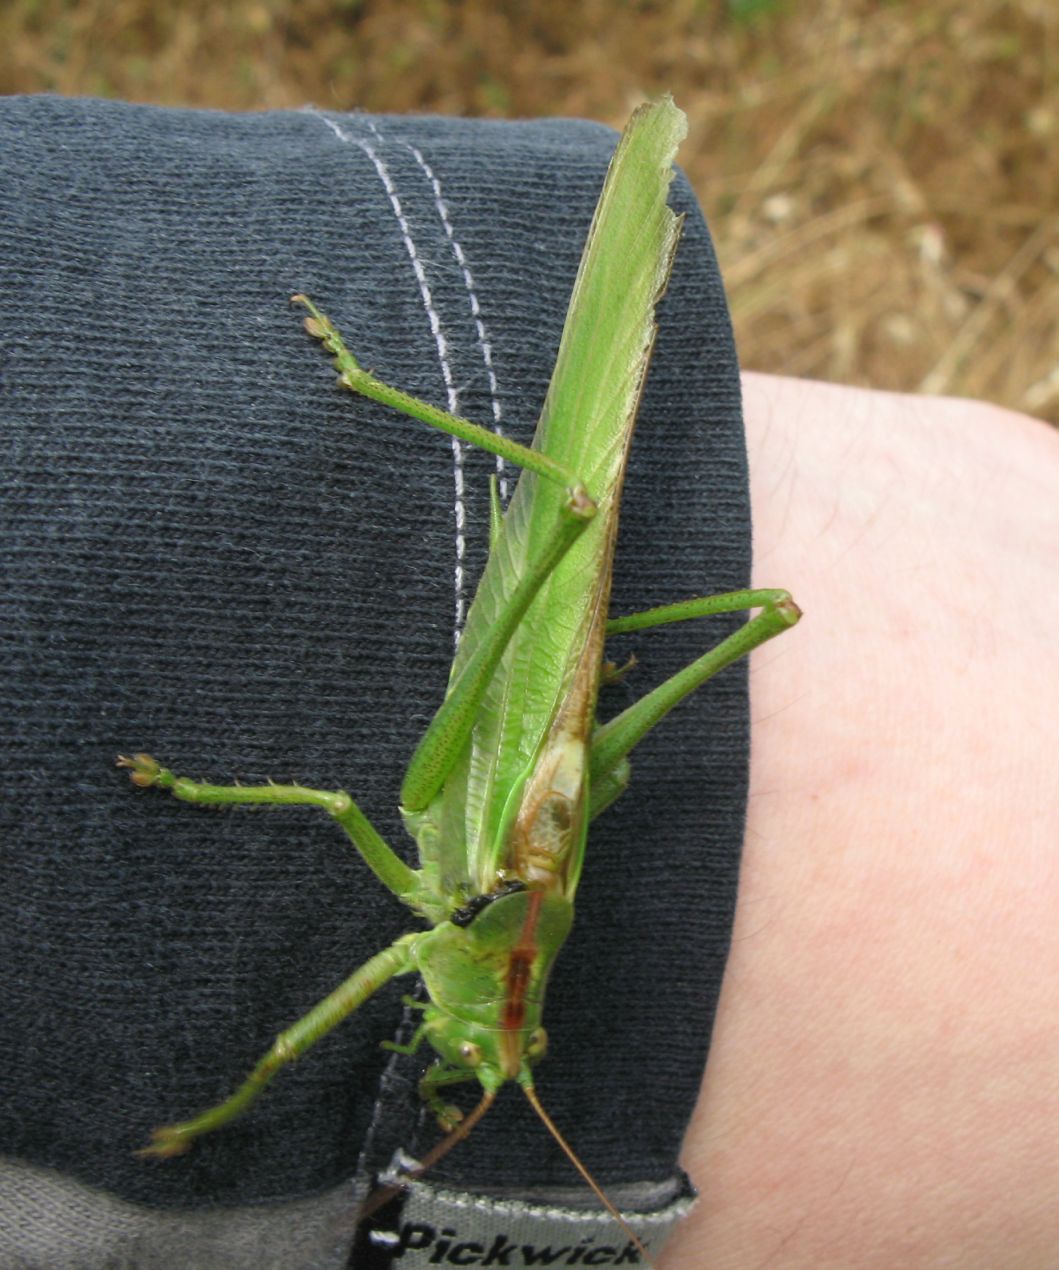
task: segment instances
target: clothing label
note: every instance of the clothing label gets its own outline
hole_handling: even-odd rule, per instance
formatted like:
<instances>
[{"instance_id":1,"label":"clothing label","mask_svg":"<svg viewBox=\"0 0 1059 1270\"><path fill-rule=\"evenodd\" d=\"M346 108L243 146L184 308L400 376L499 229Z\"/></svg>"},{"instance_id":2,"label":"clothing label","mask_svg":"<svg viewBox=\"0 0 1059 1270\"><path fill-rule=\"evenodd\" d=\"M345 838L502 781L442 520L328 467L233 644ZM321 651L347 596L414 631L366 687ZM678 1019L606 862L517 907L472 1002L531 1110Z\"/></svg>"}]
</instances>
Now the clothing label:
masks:
<instances>
[{"instance_id":1,"label":"clothing label","mask_svg":"<svg viewBox=\"0 0 1059 1270\"><path fill-rule=\"evenodd\" d=\"M450 1190L415 1181L363 1224L353 1262L357 1270L418 1270L422 1267L633 1267L647 1264L634 1242L602 1205L590 1208L521 1197L503 1197ZM695 1201L695 1191L682 1173L667 1183L608 1187L608 1195L655 1258L678 1221L689 1212Z\"/></svg>"}]
</instances>

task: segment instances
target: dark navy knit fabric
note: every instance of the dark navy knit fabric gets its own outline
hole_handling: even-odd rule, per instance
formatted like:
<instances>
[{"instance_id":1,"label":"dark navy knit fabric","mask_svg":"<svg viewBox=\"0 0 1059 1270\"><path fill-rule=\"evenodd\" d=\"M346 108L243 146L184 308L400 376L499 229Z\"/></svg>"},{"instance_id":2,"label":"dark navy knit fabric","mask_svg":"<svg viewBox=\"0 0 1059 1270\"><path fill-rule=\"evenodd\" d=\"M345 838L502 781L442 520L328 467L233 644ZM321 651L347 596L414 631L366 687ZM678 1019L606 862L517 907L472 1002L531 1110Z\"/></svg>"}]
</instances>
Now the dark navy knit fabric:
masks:
<instances>
[{"instance_id":1,"label":"dark navy knit fabric","mask_svg":"<svg viewBox=\"0 0 1059 1270\"><path fill-rule=\"evenodd\" d=\"M564 119L529 123L291 112L239 115L40 97L0 101L2 672L0 1153L156 1207L243 1205L311 1195L438 1139L415 1094L425 1057L396 1057L378 1043L408 1037L417 1017L401 1003L414 981L395 980L275 1083L251 1114L170 1163L135 1158L153 1125L185 1118L227 1095L277 1034L368 957L417 923L377 882L332 822L311 810L200 810L130 785L114 755L146 749L183 774L222 782L290 781L350 791L398 851L415 863L396 810L403 767L444 692L457 607L469 601L486 552L490 456L454 452L450 439L345 393L287 297L304 290L332 316L363 363L394 384L528 441L544 396L580 252L616 136L603 126ZM670 1178L701 1078L730 933L743 824L748 743L744 670L734 667L673 714L635 753L631 789L592 829L574 926L553 978L545 1015L552 1046L537 1075L541 1097L591 1169L611 1185ZM749 524L737 367L721 284L705 225L685 180L677 178L672 203L689 213L633 447L615 568L614 613L747 584ZM437 1171L438 1181L529 1191L577 1182L514 1088ZM724 619L615 640L614 659L635 651L640 665L602 698L609 715L715 642L732 623Z\"/></svg>"}]
</instances>

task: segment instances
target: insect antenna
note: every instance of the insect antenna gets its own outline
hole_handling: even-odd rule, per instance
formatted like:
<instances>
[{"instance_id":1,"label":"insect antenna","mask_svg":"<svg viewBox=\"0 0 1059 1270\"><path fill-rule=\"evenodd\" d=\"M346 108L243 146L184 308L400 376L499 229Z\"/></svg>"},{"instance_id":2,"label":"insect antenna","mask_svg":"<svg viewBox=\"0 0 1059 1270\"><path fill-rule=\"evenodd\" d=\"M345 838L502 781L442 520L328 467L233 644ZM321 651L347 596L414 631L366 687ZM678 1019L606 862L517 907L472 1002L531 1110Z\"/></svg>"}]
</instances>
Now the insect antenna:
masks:
<instances>
[{"instance_id":1,"label":"insect antenna","mask_svg":"<svg viewBox=\"0 0 1059 1270\"><path fill-rule=\"evenodd\" d=\"M475 1108L452 1130L435 1145L414 1167L403 1173L400 1181L390 1183L379 1187L366 1198L358 1211L356 1219L358 1223L376 1211L402 1190L405 1182L418 1179L470 1134L495 1101L496 1092L487 1090Z\"/></svg>"},{"instance_id":2,"label":"insect antenna","mask_svg":"<svg viewBox=\"0 0 1059 1270\"><path fill-rule=\"evenodd\" d=\"M533 1086L524 1084L522 1087L527 1099L542 1122L575 1168L601 1203L629 1238L643 1257L646 1265L654 1270L655 1265L645 1245L601 1187L592 1176L557 1127L542 1105Z\"/></svg>"}]
</instances>

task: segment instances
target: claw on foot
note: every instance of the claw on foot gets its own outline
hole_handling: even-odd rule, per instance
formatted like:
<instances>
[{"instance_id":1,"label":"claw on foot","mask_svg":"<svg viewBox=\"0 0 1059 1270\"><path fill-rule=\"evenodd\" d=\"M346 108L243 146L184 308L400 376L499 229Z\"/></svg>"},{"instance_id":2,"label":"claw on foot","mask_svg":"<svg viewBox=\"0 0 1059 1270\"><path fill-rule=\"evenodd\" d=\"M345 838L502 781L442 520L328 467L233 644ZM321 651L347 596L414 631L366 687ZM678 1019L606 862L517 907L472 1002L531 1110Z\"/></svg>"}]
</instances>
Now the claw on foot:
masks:
<instances>
[{"instance_id":1,"label":"claw on foot","mask_svg":"<svg viewBox=\"0 0 1059 1270\"><path fill-rule=\"evenodd\" d=\"M163 1126L152 1131L152 1142L134 1153L141 1158L169 1158L186 1153L193 1143L180 1126Z\"/></svg>"},{"instance_id":2,"label":"claw on foot","mask_svg":"<svg viewBox=\"0 0 1059 1270\"><path fill-rule=\"evenodd\" d=\"M304 319L303 326L308 334L322 343L325 349L336 356L335 367L341 371L340 382L344 382L346 376L360 372L360 365L346 347L337 331L325 314L320 311L308 296L300 293L291 296L291 301L308 309L310 315Z\"/></svg>"},{"instance_id":3,"label":"claw on foot","mask_svg":"<svg viewBox=\"0 0 1059 1270\"><path fill-rule=\"evenodd\" d=\"M146 788L155 784L162 770L161 765L149 755L144 753L138 753L130 757L119 755L116 762L116 766L129 769L131 782L140 787Z\"/></svg>"},{"instance_id":4,"label":"claw on foot","mask_svg":"<svg viewBox=\"0 0 1059 1270\"><path fill-rule=\"evenodd\" d=\"M446 1133L451 1132L464 1118L464 1112L456 1105L447 1104L438 1108L436 1113L439 1126Z\"/></svg>"},{"instance_id":5,"label":"claw on foot","mask_svg":"<svg viewBox=\"0 0 1059 1270\"><path fill-rule=\"evenodd\" d=\"M604 661L601 668L601 683L609 686L621 683L629 672L638 666L638 660L635 654L630 654L626 661L620 666L609 660Z\"/></svg>"}]
</instances>

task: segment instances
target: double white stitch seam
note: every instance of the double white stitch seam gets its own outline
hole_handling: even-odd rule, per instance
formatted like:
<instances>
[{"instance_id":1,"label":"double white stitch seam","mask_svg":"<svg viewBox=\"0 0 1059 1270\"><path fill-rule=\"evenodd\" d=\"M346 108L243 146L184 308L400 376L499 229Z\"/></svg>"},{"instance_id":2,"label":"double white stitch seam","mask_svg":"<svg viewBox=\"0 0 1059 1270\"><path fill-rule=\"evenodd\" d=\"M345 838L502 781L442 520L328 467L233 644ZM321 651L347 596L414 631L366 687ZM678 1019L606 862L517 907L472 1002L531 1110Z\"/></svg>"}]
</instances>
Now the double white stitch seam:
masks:
<instances>
[{"instance_id":1,"label":"double white stitch seam","mask_svg":"<svg viewBox=\"0 0 1059 1270\"><path fill-rule=\"evenodd\" d=\"M448 347L433 300L432 294L395 185L385 163L370 142L351 134L321 112L310 107L307 112L319 118L342 143L358 146L370 160L388 197L413 269L435 342L445 383L450 412L458 413L458 396L448 359ZM453 437L456 537L456 558L454 581L456 595L455 636L457 641L464 617L463 571L465 510L463 500L463 451L459 440ZM384 1092L393 1077L399 1055L395 1052L390 1055L380 1079L371 1117L357 1161L355 1178L363 1176L371 1146L377 1134L382 1114ZM397 1034L406 1029L412 1018L412 1009L405 1005Z\"/></svg>"},{"instance_id":2,"label":"double white stitch seam","mask_svg":"<svg viewBox=\"0 0 1059 1270\"><path fill-rule=\"evenodd\" d=\"M491 343L482 316L475 283L464 252L454 230L439 180L419 149L409 142L401 142L414 157L431 187L439 217L459 268L468 294L470 309L475 326L478 344L487 374L494 430L499 436L504 436L502 411L498 382L493 364ZM496 461L500 497L505 506L508 500L508 484L504 459L498 455ZM369 127L379 136L378 129L369 121Z\"/></svg>"},{"instance_id":3,"label":"double white stitch seam","mask_svg":"<svg viewBox=\"0 0 1059 1270\"><path fill-rule=\"evenodd\" d=\"M459 414L459 397L448 356L448 346L434 302L429 283L394 181L388 167L370 141L349 133L333 120L319 111L311 110L343 143L355 145L363 151L372 163L388 197L410 260L435 343L446 389L448 410L452 413ZM465 530L464 471L463 445L455 436L451 440L454 463L454 515L456 528L454 580L455 598L455 617L454 642L458 643L465 616L464 563L466 548ZM376 138L381 140L378 130L371 126Z\"/></svg>"},{"instance_id":4,"label":"double white stitch seam","mask_svg":"<svg viewBox=\"0 0 1059 1270\"><path fill-rule=\"evenodd\" d=\"M512 1218L526 1215L574 1224L596 1225L609 1221L608 1213L602 1209L572 1208L553 1203L540 1203L525 1199L505 1199L456 1191L446 1187L407 1178L408 1171L416 1166L417 1162L399 1152L397 1169L392 1165L380 1179L390 1184L402 1183L433 1197L447 1208ZM694 1207L695 1199L682 1196L667 1202L662 1208L647 1210L625 1208L623 1212L633 1216L638 1224L663 1226L671 1223L678 1217L686 1216Z\"/></svg>"}]
</instances>

